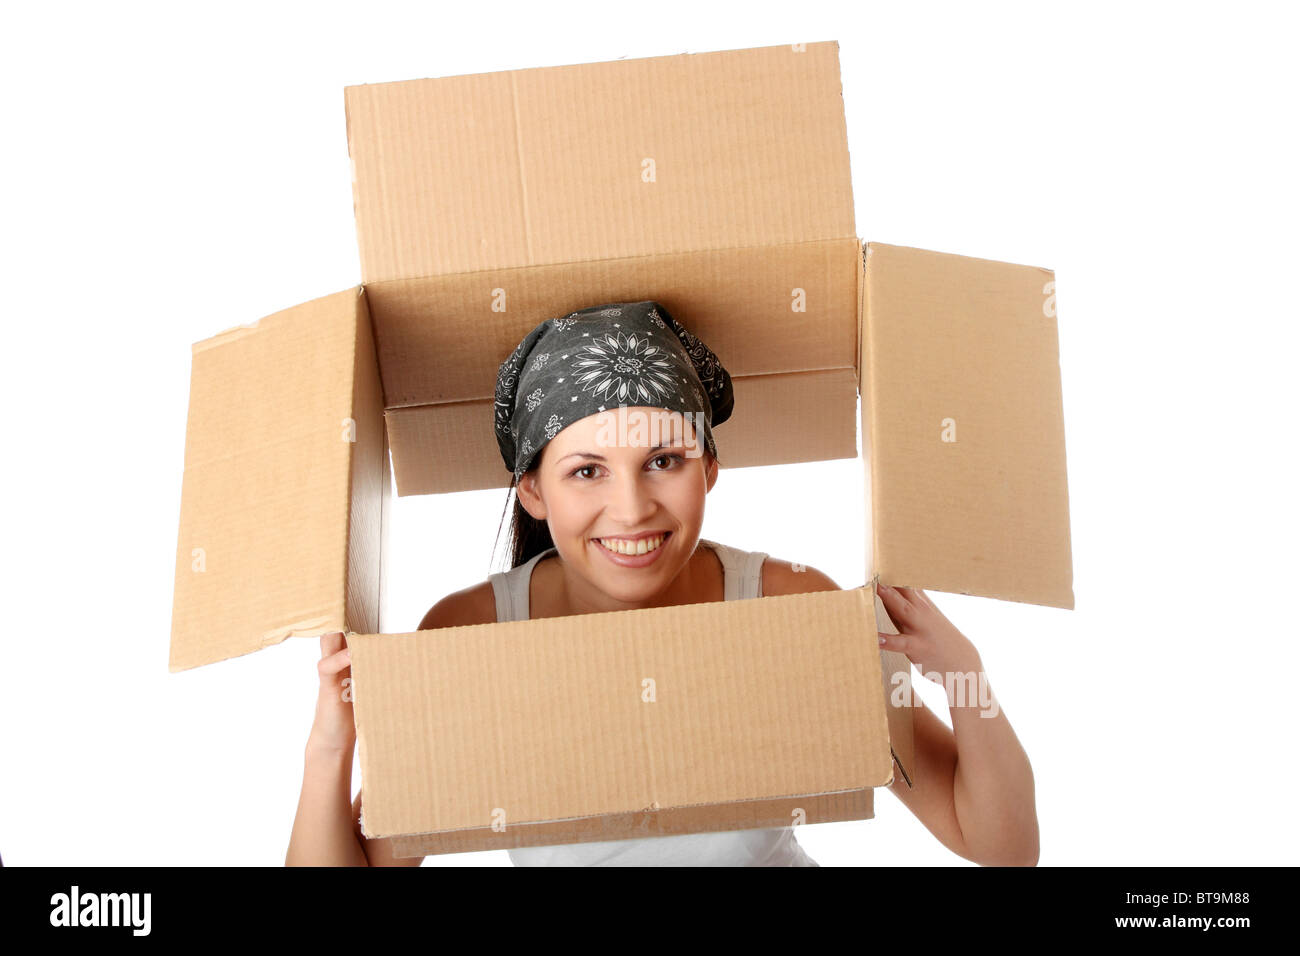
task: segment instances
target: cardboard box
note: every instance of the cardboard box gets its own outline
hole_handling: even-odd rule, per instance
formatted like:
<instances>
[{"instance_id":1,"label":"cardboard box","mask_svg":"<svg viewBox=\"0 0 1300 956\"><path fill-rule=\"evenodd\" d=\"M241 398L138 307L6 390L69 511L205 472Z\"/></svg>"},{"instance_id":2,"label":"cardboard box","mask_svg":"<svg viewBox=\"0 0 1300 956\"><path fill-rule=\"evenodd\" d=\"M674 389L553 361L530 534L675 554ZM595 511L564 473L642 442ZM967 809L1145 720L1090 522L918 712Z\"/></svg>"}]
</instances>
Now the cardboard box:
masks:
<instances>
[{"instance_id":1,"label":"cardboard box","mask_svg":"<svg viewBox=\"0 0 1300 956\"><path fill-rule=\"evenodd\" d=\"M396 840L402 856L872 817L874 789L911 772L911 711L890 701L891 679L911 674L903 655L879 653L875 627L894 631L874 593L875 582L1069 608L1074 606L1053 273L1045 269L861 241L857 238L836 42L823 42L347 87L345 101L363 284L266 317L194 345L170 659L173 672L248 653L291 637L348 632L361 763L364 833ZM539 320L599 302L657 299L719 354L735 378L736 413L715 432L725 468L855 457L861 424L870 522L864 543L873 580L848 590L394 634L379 633L392 471L400 495L509 487L492 429L496 366ZM642 701L643 678L655 678L657 701Z\"/></svg>"}]
</instances>

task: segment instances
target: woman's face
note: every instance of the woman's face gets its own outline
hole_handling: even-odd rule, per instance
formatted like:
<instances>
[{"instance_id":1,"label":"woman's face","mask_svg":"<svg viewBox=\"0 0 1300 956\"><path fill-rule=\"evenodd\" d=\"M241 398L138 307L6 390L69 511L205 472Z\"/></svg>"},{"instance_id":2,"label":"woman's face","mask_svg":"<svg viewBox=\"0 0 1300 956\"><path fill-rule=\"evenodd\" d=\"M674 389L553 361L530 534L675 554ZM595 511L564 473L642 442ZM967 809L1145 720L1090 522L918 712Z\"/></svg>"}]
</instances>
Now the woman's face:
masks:
<instances>
[{"instance_id":1,"label":"woman's face","mask_svg":"<svg viewBox=\"0 0 1300 956\"><path fill-rule=\"evenodd\" d=\"M718 465L706 450L689 417L657 408L619 408L584 418L564 428L542 448L537 468L521 477L516 490L521 504L533 517L546 521L558 552L571 571L613 599L632 604L647 601L664 591L687 563L696 546L702 526L706 494L716 482ZM636 552L637 546L619 547L621 542L643 537L653 531L648 544L659 538L658 547L641 555L612 553L612 549Z\"/></svg>"}]
</instances>

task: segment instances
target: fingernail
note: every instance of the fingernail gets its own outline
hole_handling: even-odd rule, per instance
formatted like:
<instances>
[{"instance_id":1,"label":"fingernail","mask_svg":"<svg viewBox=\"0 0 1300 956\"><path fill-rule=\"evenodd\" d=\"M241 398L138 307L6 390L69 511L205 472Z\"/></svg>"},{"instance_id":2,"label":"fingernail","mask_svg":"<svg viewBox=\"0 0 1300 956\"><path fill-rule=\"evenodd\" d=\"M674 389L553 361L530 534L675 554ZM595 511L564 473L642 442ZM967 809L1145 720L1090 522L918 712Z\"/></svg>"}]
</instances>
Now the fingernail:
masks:
<instances>
[{"instance_id":1,"label":"fingernail","mask_svg":"<svg viewBox=\"0 0 1300 956\"><path fill-rule=\"evenodd\" d=\"M350 648L349 648L345 650L345 655L349 660L351 656Z\"/></svg>"},{"instance_id":2,"label":"fingernail","mask_svg":"<svg viewBox=\"0 0 1300 956\"><path fill-rule=\"evenodd\" d=\"M883 636L879 636L879 644L883 646L886 642L886 638Z\"/></svg>"}]
</instances>

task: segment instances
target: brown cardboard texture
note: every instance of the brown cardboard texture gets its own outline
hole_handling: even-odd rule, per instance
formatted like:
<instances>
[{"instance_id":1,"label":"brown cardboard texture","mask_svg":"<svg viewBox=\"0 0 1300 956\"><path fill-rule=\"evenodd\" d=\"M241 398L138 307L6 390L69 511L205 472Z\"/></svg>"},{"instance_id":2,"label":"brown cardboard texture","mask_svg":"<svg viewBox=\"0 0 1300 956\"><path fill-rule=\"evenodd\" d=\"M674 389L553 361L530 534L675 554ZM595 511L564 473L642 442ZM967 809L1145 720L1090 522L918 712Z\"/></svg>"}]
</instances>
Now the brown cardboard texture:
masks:
<instances>
[{"instance_id":1,"label":"brown cardboard texture","mask_svg":"<svg viewBox=\"0 0 1300 956\"><path fill-rule=\"evenodd\" d=\"M1046 269L874 243L856 237L837 43L823 42L348 87L345 102L363 285L276 313L194 345L169 668L176 671L251 652L291 637L348 632L362 777L363 832L411 855L872 817L874 787L914 783L908 659L878 650L875 630L896 631L875 594L875 582L1069 608L1074 606L1053 274ZM715 430L723 468L856 457L859 425L870 526L863 531L870 581L845 590L385 635L382 611L390 487L403 496L509 486L492 431L495 369L536 322L596 303L656 299L717 352L735 378L736 413Z\"/></svg>"}]
</instances>

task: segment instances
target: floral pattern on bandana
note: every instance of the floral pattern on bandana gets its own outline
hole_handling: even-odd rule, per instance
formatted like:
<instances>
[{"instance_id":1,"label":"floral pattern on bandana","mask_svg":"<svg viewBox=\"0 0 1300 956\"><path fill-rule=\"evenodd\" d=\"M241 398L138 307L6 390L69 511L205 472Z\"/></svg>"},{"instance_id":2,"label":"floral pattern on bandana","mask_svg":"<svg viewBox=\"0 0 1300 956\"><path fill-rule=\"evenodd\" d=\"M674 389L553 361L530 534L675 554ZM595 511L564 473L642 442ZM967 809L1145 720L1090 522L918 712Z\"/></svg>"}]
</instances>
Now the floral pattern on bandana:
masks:
<instances>
[{"instance_id":1,"label":"floral pattern on bandana","mask_svg":"<svg viewBox=\"0 0 1300 956\"><path fill-rule=\"evenodd\" d=\"M649 336L625 335L620 331L593 339L592 344L581 347L578 356L570 364L577 383L585 390L592 390L594 397L631 405L660 405L670 397L675 389L674 376L675 365L661 346L652 344Z\"/></svg>"}]
</instances>

